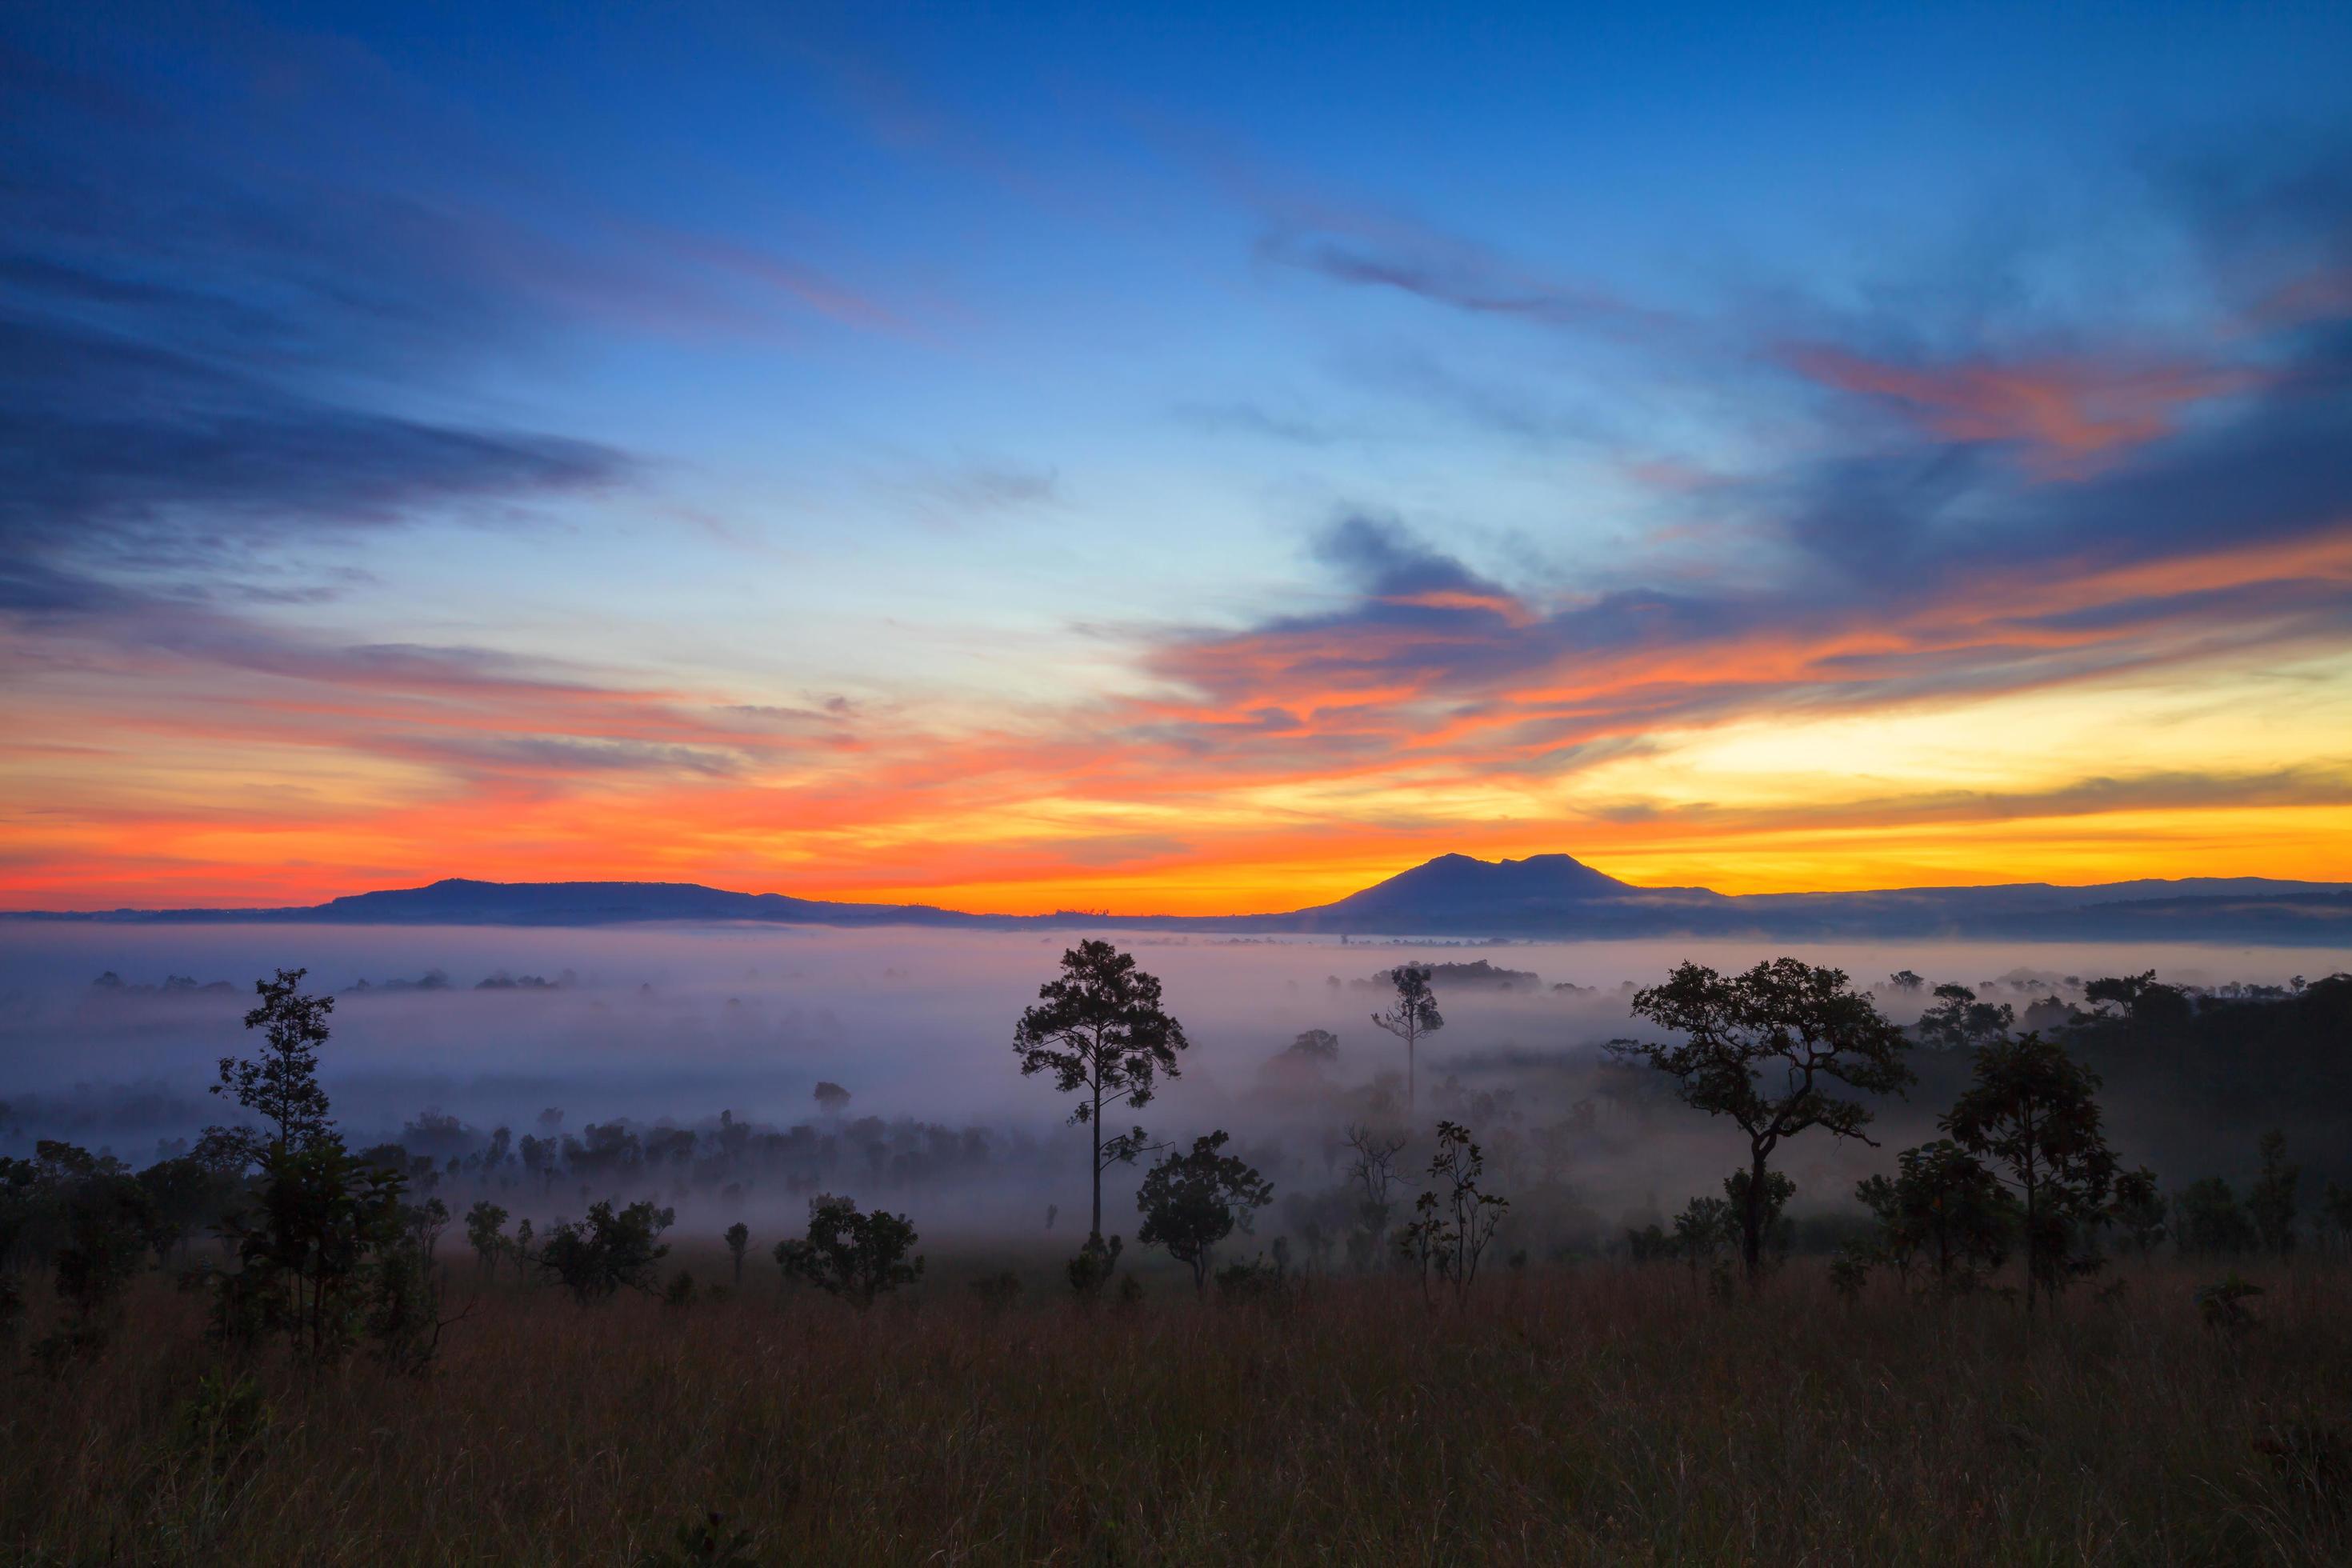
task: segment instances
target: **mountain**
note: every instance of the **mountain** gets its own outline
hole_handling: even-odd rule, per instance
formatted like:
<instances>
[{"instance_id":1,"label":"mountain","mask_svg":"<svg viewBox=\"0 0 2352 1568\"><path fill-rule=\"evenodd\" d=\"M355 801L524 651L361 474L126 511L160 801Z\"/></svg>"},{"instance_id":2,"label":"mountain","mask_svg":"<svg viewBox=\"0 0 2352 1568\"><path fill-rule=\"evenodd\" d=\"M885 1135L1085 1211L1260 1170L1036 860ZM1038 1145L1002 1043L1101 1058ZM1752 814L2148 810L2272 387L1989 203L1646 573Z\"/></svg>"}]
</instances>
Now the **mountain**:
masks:
<instances>
[{"instance_id":1,"label":"mountain","mask_svg":"<svg viewBox=\"0 0 2352 1568\"><path fill-rule=\"evenodd\" d=\"M620 882L501 883L451 878L424 887L347 895L320 905L266 910L121 910L95 913L16 912L5 919L151 922L589 926L651 922L729 921L845 926L899 924L974 929L1128 928L1201 931L1582 939L1684 934L1768 938L2196 941L2352 947L2352 885L2249 879L2147 879L2073 888L2041 883L1727 897L1703 888L1643 888L1609 877L1562 853L1490 862L1449 853L1329 904L1275 914L1195 917L1069 912L1035 916L971 913L928 906L866 904L730 891L693 884Z\"/></svg>"},{"instance_id":2,"label":"mountain","mask_svg":"<svg viewBox=\"0 0 2352 1568\"><path fill-rule=\"evenodd\" d=\"M744 921L833 924L971 924L990 919L919 905L876 905L807 900L774 893L749 894L681 883L584 882L509 884L448 878L423 888L377 891L339 898L314 909L287 911L294 916L338 922L409 924L591 925L654 921Z\"/></svg>"},{"instance_id":3,"label":"mountain","mask_svg":"<svg viewBox=\"0 0 2352 1568\"><path fill-rule=\"evenodd\" d=\"M1448 853L1334 902L1275 918L1300 922L1291 929L1334 931L1399 932L1477 931L1504 922L1514 928L1576 926L1648 904L1664 903L1676 907L1688 899L1721 901L1721 896L1701 889L1644 889L1603 874L1562 853L1490 862Z\"/></svg>"}]
</instances>

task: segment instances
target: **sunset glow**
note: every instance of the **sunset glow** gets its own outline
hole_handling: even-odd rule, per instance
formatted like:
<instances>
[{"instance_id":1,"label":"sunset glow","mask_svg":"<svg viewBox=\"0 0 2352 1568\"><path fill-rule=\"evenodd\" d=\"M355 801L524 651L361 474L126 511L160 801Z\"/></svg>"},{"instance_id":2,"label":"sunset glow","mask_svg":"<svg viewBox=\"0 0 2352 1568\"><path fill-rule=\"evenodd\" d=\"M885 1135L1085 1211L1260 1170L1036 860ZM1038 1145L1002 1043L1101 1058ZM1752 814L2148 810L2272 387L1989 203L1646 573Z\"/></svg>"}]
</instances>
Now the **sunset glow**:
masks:
<instances>
[{"instance_id":1,"label":"sunset glow","mask_svg":"<svg viewBox=\"0 0 2352 1568\"><path fill-rule=\"evenodd\" d=\"M2188 16L2105 33L2086 18L2000 57L1957 52L1934 23L1876 18L1809 60L1749 16L1710 42L1646 37L1643 110L1620 115L1586 31L1530 19L1491 40L1382 23L1307 73L1304 42L1230 47L1244 17L987 26L845 13L821 24L616 19L517 52L350 18L122 25L58 9L11 51L0 383L9 444L0 587L0 908L284 905L438 879L652 879L999 911L1254 912L1325 902L1434 855L1569 853L1628 881L1747 891L2217 875L2352 880L2352 156L2330 115L2344 13L2200 41ZM2019 121L2069 57L2138 52L2199 110L2194 133L2150 117L2149 96L2067 79L2067 113ZM1502 90L1391 118L1393 77L1475 68Z\"/></svg>"}]
</instances>

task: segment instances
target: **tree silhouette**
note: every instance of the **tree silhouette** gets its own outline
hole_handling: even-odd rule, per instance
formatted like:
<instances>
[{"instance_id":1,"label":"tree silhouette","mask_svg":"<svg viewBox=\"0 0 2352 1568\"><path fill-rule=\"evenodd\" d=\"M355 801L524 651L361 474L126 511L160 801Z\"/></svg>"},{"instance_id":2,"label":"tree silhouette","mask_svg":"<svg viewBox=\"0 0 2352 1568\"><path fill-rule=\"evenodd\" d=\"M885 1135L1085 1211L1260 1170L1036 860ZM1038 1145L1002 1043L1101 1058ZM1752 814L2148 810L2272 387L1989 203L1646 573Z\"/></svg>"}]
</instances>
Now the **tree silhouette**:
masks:
<instances>
[{"instance_id":1,"label":"tree silhouette","mask_svg":"<svg viewBox=\"0 0 2352 1568\"><path fill-rule=\"evenodd\" d=\"M493 1270L498 1252L508 1244L502 1233L508 1215L506 1208L485 1199L476 1201L467 1213L465 1221L468 1242L476 1251L479 1268L485 1274Z\"/></svg>"},{"instance_id":2,"label":"tree silhouette","mask_svg":"<svg viewBox=\"0 0 2352 1568\"><path fill-rule=\"evenodd\" d=\"M256 982L260 1003L246 1015L244 1027L264 1031L265 1047L254 1060L222 1057L213 1093L232 1096L239 1105L255 1113L274 1131L269 1145L279 1153L299 1150L324 1139L332 1131L328 1099L317 1080L318 1049L331 1036L326 1019L333 1007L333 997L304 995L299 989L306 969L278 969L275 979Z\"/></svg>"},{"instance_id":3,"label":"tree silhouette","mask_svg":"<svg viewBox=\"0 0 2352 1568\"><path fill-rule=\"evenodd\" d=\"M537 1260L542 1269L556 1276L583 1305L606 1299L624 1287L652 1292L656 1288L656 1267L670 1249L656 1238L675 1221L675 1210L641 1201L616 1211L610 1200L592 1204L583 1223L559 1221L551 1230Z\"/></svg>"},{"instance_id":4,"label":"tree silhouette","mask_svg":"<svg viewBox=\"0 0 2352 1568\"><path fill-rule=\"evenodd\" d=\"M807 1237L780 1241L773 1255L786 1278L808 1282L864 1310L877 1297L921 1276L925 1262L919 1256L908 1263L906 1256L918 1236L906 1216L879 1211L862 1215L853 1199L825 1194L810 1199Z\"/></svg>"},{"instance_id":5,"label":"tree silhouette","mask_svg":"<svg viewBox=\"0 0 2352 1568\"><path fill-rule=\"evenodd\" d=\"M1190 1046L1181 1025L1162 1008L1160 983L1106 941L1087 940L1064 953L1060 976L1040 987L1040 1003L1027 1009L1016 1027L1014 1047L1024 1076L1050 1071L1057 1091L1082 1095L1068 1120L1090 1128L1093 1142L1091 1241L1099 1245L1102 1235L1102 1173L1110 1164L1133 1162L1146 1148L1142 1128L1105 1139L1102 1119L1107 1107L1141 1107L1151 1099L1159 1076L1179 1077L1178 1054Z\"/></svg>"},{"instance_id":6,"label":"tree silhouette","mask_svg":"<svg viewBox=\"0 0 2352 1568\"><path fill-rule=\"evenodd\" d=\"M1444 1192L1424 1191L1416 1201L1417 1218L1402 1228L1398 1243L1404 1255L1417 1264L1425 1297L1433 1270L1452 1286L1457 1306L1465 1299L1483 1257L1509 1205L1507 1198L1483 1191L1479 1184L1484 1175L1483 1152L1467 1128L1442 1120L1437 1128L1437 1149L1427 1173L1444 1184Z\"/></svg>"},{"instance_id":7,"label":"tree silhouette","mask_svg":"<svg viewBox=\"0 0 2352 1568\"><path fill-rule=\"evenodd\" d=\"M2261 1173L2249 1191L2246 1206L2264 1250L2283 1257L2294 1249L2294 1223L2297 1210L2296 1194L2302 1167L2286 1160L2285 1134L2276 1130L2263 1134L2260 1142Z\"/></svg>"},{"instance_id":8,"label":"tree silhouette","mask_svg":"<svg viewBox=\"0 0 2352 1568\"><path fill-rule=\"evenodd\" d=\"M1371 1015L1373 1023L1404 1042L1408 1058L1408 1124L1417 1112L1417 1043L1419 1038L1444 1027L1431 985L1431 970L1402 964L1391 973L1398 998L1388 1010Z\"/></svg>"},{"instance_id":9,"label":"tree silhouette","mask_svg":"<svg viewBox=\"0 0 2352 1568\"><path fill-rule=\"evenodd\" d=\"M1145 1175L1137 1198L1144 1220L1137 1235L1139 1244L1160 1246L1192 1270L1197 1291L1204 1290L1215 1247L1237 1227L1248 1232L1254 1211L1271 1202L1274 1187L1241 1158L1221 1153L1229 1135L1221 1130L1195 1140L1191 1152L1168 1154Z\"/></svg>"},{"instance_id":10,"label":"tree silhouette","mask_svg":"<svg viewBox=\"0 0 2352 1568\"><path fill-rule=\"evenodd\" d=\"M1979 1001L1974 989L1956 984L1946 984L1933 989L1938 1005L1927 1009L1915 1028L1921 1041L1938 1050L1957 1050L1973 1048L2008 1033L2017 1021L2011 1005Z\"/></svg>"},{"instance_id":11,"label":"tree silhouette","mask_svg":"<svg viewBox=\"0 0 2352 1568\"><path fill-rule=\"evenodd\" d=\"M744 1258L750 1239L748 1226L740 1220L730 1226L722 1237L731 1256L734 1284L740 1288Z\"/></svg>"},{"instance_id":12,"label":"tree silhouette","mask_svg":"<svg viewBox=\"0 0 2352 1568\"><path fill-rule=\"evenodd\" d=\"M2073 1275L2095 1270L2098 1260L2085 1249L2088 1226L2099 1220L2117 1181L2117 1161L2105 1143L2095 1096L2101 1081L2055 1043L2031 1033L1983 1046L1975 1055L1973 1083L1940 1121L1945 1132L1968 1153L1990 1159L2021 1202L2030 1313L2042 1293L2060 1290Z\"/></svg>"},{"instance_id":13,"label":"tree silhouette","mask_svg":"<svg viewBox=\"0 0 2352 1568\"><path fill-rule=\"evenodd\" d=\"M1663 984L1636 994L1632 1011L1686 1037L1676 1044L1612 1041L1609 1050L1621 1060L1642 1062L1673 1078L1685 1102L1711 1114L1727 1116L1748 1135L1750 1162L1740 1206L1743 1259L1751 1287L1760 1280L1769 1196L1768 1163L1781 1142L1812 1128L1876 1145L1863 1131L1873 1116L1865 1103L1832 1093L1832 1085L1869 1093L1898 1093L1916 1079L1902 1056L1908 1045L1902 1030L1881 1016L1869 994L1850 990L1845 973L1783 957L1732 976L1685 962Z\"/></svg>"},{"instance_id":14,"label":"tree silhouette","mask_svg":"<svg viewBox=\"0 0 2352 1568\"><path fill-rule=\"evenodd\" d=\"M1900 1152L1895 1178L1874 1174L1857 1184L1856 1195L1878 1220L1884 1254L1907 1283L1914 1262L1924 1258L1940 1289L1948 1294L1969 1288L1980 1273L1997 1269L2004 1259L2014 1208L2000 1181L1976 1157L1952 1141L1945 1138Z\"/></svg>"}]
</instances>

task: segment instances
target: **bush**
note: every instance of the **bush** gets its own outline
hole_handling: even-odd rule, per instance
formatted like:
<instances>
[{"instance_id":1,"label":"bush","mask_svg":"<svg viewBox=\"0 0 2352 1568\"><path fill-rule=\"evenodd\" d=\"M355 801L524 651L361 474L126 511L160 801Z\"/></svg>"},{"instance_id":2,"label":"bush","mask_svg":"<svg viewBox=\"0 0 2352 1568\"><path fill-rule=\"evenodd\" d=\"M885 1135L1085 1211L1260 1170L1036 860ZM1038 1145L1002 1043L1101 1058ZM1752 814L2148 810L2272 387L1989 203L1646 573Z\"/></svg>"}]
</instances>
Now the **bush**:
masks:
<instances>
[{"instance_id":1,"label":"bush","mask_svg":"<svg viewBox=\"0 0 2352 1568\"><path fill-rule=\"evenodd\" d=\"M1121 1238L1114 1234L1107 1242L1091 1237L1066 1266L1066 1273L1072 1289L1081 1306L1089 1307L1097 1302L1114 1273L1122 1247Z\"/></svg>"},{"instance_id":2,"label":"bush","mask_svg":"<svg viewBox=\"0 0 2352 1568\"><path fill-rule=\"evenodd\" d=\"M788 1239L779 1244L773 1253L786 1279L810 1283L864 1310L878 1297L915 1279L923 1272L923 1258L905 1258L918 1237L906 1216L879 1211L862 1215L854 1200L827 1194L810 1200L808 1233L804 1238Z\"/></svg>"},{"instance_id":3,"label":"bush","mask_svg":"<svg viewBox=\"0 0 2352 1568\"><path fill-rule=\"evenodd\" d=\"M1277 1300L1284 1294L1286 1282L1280 1270L1263 1260L1237 1261L1218 1271L1214 1277L1220 1300L1230 1305L1262 1303Z\"/></svg>"},{"instance_id":4,"label":"bush","mask_svg":"<svg viewBox=\"0 0 2352 1568\"><path fill-rule=\"evenodd\" d=\"M642 1201L617 1211L605 1200L592 1205L583 1223L559 1221L550 1231L537 1258L541 1269L555 1276L582 1305L605 1300L624 1288L654 1290L656 1266L670 1249L655 1239L674 1222L675 1211Z\"/></svg>"},{"instance_id":5,"label":"bush","mask_svg":"<svg viewBox=\"0 0 2352 1568\"><path fill-rule=\"evenodd\" d=\"M417 1320L403 1301L387 1306L384 1296L403 1297L413 1286L400 1177L366 1166L330 1134L301 1147L274 1146L262 1152L257 1212L236 1215L226 1228L237 1243L240 1269L216 1277L213 1324L215 1334L242 1344L268 1332L283 1331L299 1358L315 1363L333 1360L352 1346L362 1329L398 1334Z\"/></svg>"}]
</instances>

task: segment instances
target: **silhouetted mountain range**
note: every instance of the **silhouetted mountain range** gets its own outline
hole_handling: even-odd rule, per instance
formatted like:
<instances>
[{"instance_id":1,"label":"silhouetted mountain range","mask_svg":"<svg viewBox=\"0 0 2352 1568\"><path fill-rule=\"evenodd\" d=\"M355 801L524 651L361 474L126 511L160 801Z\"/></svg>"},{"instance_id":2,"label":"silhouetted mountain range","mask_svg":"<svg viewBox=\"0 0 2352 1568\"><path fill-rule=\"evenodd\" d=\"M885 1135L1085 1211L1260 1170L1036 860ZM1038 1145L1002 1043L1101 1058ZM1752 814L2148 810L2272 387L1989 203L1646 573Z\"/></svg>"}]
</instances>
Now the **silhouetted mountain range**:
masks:
<instances>
[{"instance_id":1,"label":"silhouetted mountain range","mask_svg":"<svg viewBox=\"0 0 2352 1568\"><path fill-rule=\"evenodd\" d=\"M262 910L121 910L92 913L16 912L5 918L147 922L592 926L636 922L732 921L843 926L894 924L989 929L1111 927L1234 932L1318 932L1400 936L1601 938L1679 934L1869 938L1920 937L2223 942L2352 947L2352 885L2251 879L2147 879L2080 887L2034 883L1847 892L1727 896L1702 888L1643 888L1611 878L1563 854L1492 862L1447 854L1329 904L1277 914L1220 916L1120 915L1074 911L1038 916L977 914L921 905L866 904L735 892L692 884L619 882L502 883L451 879L420 888L353 894L314 906Z\"/></svg>"}]
</instances>

